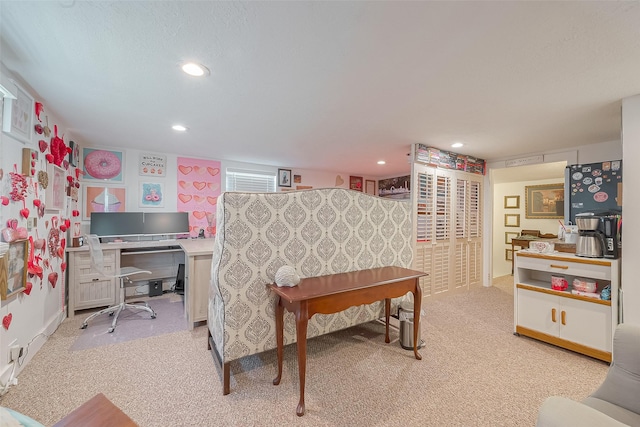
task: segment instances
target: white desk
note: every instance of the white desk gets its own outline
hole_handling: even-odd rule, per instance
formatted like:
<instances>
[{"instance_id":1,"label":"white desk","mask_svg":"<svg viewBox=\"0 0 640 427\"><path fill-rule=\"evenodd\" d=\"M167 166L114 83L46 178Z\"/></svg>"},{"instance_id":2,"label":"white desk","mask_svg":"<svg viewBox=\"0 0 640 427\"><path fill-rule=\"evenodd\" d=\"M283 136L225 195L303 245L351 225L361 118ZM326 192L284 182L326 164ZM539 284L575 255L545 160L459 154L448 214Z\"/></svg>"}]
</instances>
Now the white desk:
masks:
<instances>
[{"instance_id":1,"label":"white desk","mask_svg":"<svg viewBox=\"0 0 640 427\"><path fill-rule=\"evenodd\" d=\"M178 263L185 263L185 313L191 330L195 323L207 320L208 291L214 239L181 239L172 241L145 241L101 244L104 257L104 270L107 275L125 266L132 265L152 271L152 275L140 276L140 280L152 280L156 278L175 277ZM68 262L68 317L73 318L76 310L106 306L115 304L117 295L116 280L105 277L91 269L90 255L88 246L67 248Z\"/></svg>"}]
</instances>

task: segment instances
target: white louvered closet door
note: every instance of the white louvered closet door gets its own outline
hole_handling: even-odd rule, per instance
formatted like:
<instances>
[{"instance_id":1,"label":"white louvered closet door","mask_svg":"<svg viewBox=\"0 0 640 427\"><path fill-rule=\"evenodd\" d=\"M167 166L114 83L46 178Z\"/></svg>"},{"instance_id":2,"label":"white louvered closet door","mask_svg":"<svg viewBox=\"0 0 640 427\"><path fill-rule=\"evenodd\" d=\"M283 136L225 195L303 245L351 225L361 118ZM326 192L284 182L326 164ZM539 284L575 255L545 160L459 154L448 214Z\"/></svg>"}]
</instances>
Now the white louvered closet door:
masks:
<instances>
[{"instance_id":1,"label":"white louvered closet door","mask_svg":"<svg viewBox=\"0 0 640 427\"><path fill-rule=\"evenodd\" d=\"M414 268L430 274L421 280L424 296L433 296L457 289L465 289L474 284L481 282L482 272L482 210L481 200L482 176L455 171L442 170L414 163L414 217L416 244Z\"/></svg>"},{"instance_id":2,"label":"white louvered closet door","mask_svg":"<svg viewBox=\"0 0 640 427\"><path fill-rule=\"evenodd\" d=\"M415 213L414 218L416 242L415 261L415 268L426 272L430 275L420 280L424 296L433 296L450 290L451 274L452 200L452 176L450 172L437 170L420 165L415 165L414 182L418 183L415 192Z\"/></svg>"},{"instance_id":3,"label":"white louvered closet door","mask_svg":"<svg viewBox=\"0 0 640 427\"><path fill-rule=\"evenodd\" d=\"M481 199L482 189L481 177L476 177L470 174L459 174L456 179L455 210L455 233L454 276L456 288L466 288L481 282L482 272L482 220Z\"/></svg>"}]
</instances>

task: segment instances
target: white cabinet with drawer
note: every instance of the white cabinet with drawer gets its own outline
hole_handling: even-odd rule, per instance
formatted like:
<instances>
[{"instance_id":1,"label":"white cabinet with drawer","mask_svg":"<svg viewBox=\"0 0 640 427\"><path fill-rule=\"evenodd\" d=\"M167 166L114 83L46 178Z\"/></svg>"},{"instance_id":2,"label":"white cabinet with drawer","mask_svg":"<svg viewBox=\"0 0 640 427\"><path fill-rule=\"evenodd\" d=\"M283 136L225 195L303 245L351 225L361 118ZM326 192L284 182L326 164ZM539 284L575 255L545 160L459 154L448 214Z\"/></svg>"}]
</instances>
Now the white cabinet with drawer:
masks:
<instances>
[{"instance_id":1,"label":"white cabinet with drawer","mask_svg":"<svg viewBox=\"0 0 640 427\"><path fill-rule=\"evenodd\" d=\"M69 283L74 284L69 289L68 317L72 318L77 310L106 306L115 304L116 300L116 286L115 279L106 277L91 268L91 259L89 251L76 251L68 253L69 265ZM104 262L103 270L106 275L113 275L117 268L116 263L117 259L116 250L103 250Z\"/></svg>"},{"instance_id":2,"label":"white cabinet with drawer","mask_svg":"<svg viewBox=\"0 0 640 427\"><path fill-rule=\"evenodd\" d=\"M620 269L618 260L581 258L568 254L541 254L518 252L516 258L514 300L514 332L556 345L606 361L611 361L611 353L613 332L618 323L618 289L620 285ZM598 291L607 285L611 285L611 300L605 300L571 293L572 281L577 277L598 281ZM569 288L565 291L551 290L551 278L554 274L567 278Z\"/></svg>"}]
</instances>

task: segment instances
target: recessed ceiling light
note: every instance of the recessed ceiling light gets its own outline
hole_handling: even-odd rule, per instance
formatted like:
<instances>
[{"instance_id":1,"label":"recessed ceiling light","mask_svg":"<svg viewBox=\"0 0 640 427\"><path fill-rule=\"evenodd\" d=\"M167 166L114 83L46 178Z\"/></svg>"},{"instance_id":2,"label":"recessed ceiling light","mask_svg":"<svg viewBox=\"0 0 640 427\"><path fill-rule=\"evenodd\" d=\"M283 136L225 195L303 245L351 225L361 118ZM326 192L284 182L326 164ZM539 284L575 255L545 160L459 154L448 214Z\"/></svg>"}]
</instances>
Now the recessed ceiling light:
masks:
<instances>
[{"instance_id":1,"label":"recessed ceiling light","mask_svg":"<svg viewBox=\"0 0 640 427\"><path fill-rule=\"evenodd\" d=\"M172 128L173 129L177 131L186 131L187 129L187 128L181 125L173 125Z\"/></svg>"},{"instance_id":2,"label":"recessed ceiling light","mask_svg":"<svg viewBox=\"0 0 640 427\"><path fill-rule=\"evenodd\" d=\"M456 142L451 145L451 147L455 148L459 148L463 146L464 144L461 142Z\"/></svg>"},{"instance_id":3,"label":"recessed ceiling light","mask_svg":"<svg viewBox=\"0 0 640 427\"><path fill-rule=\"evenodd\" d=\"M383 165L387 163L383 160L380 160L376 163L379 165Z\"/></svg>"},{"instance_id":4,"label":"recessed ceiling light","mask_svg":"<svg viewBox=\"0 0 640 427\"><path fill-rule=\"evenodd\" d=\"M209 70L205 66L191 62L182 65L182 70L189 75L198 77L207 74L209 74Z\"/></svg>"}]
</instances>

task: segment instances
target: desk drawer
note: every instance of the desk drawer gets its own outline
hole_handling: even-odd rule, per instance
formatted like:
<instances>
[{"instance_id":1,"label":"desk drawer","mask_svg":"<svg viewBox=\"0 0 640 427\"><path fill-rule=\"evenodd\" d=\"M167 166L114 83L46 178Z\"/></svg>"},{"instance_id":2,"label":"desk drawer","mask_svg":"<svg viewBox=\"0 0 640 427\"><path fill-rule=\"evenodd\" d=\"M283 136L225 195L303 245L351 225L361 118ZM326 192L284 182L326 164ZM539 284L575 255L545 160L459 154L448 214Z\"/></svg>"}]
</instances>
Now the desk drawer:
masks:
<instances>
[{"instance_id":1,"label":"desk drawer","mask_svg":"<svg viewBox=\"0 0 640 427\"><path fill-rule=\"evenodd\" d=\"M581 276L604 280L611 280L611 263L602 259L574 258L566 258L555 256L543 255L533 254L535 255L517 253L517 268L522 269L527 269L574 276Z\"/></svg>"}]
</instances>

